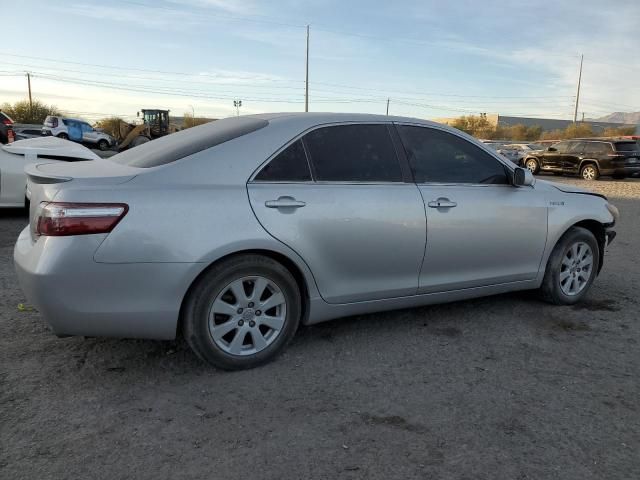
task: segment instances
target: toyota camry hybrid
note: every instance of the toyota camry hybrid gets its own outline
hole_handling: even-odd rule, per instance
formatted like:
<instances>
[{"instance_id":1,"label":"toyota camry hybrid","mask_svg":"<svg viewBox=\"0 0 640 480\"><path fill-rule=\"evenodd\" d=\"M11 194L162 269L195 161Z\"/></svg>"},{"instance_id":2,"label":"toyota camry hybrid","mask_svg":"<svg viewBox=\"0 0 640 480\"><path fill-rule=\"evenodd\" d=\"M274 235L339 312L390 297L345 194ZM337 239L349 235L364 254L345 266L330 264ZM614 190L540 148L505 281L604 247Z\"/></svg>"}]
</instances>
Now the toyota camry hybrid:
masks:
<instances>
[{"instance_id":1,"label":"toyota camry hybrid","mask_svg":"<svg viewBox=\"0 0 640 480\"><path fill-rule=\"evenodd\" d=\"M181 332L198 357L225 369L249 368L264 363L283 350L300 326L345 316L458 300L518 290L538 289L544 299L556 304L574 304L584 297L602 267L605 248L613 239L618 210L601 195L539 180L464 133L439 124L416 119L373 115L312 113L255 115L221 120L173 134L109 158L86 162L33 164L26 167L31 195L30 224L19 236L14 255L19 281L26 295L58 336L74 335L172 339Z\"/></svg>"}]
</instances>

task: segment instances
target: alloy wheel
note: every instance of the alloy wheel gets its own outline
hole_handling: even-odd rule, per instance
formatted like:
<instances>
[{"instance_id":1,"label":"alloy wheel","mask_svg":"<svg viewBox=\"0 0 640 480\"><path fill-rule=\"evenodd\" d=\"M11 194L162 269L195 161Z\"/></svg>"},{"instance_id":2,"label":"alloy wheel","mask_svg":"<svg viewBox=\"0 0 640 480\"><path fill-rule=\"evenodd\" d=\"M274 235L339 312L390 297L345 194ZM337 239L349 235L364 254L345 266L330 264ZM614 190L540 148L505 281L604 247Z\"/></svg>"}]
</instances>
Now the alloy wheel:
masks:
<instances>
[{"instance_id":1,"label":"alloy wheel","mask_svg":"<svg viewBox=\"0 0 640 480\"><path fill-rule=\"evenodd\" d=\"M563 293L568 296L574 296L582 292L588 283L592 273L594 258L593 252L590 246L584 242L576 242L567 250L563 258L559 275L560 286Z\"/></svg>"},{"instance_id":2,"label":"alloy wheel","mask_svg":"<svg viewBox=\"0 0 640 480\"><path fill-rule=\"evenodd\" d=\"M538 166L536 161L532 159L528 159L526 163L526 168L535 174L537 170L537 166Z\"/></svg>"},{"instance_id":3,"label":"alloy wheel","mask_svg":"<svg viewBox=\"0 0 640 480\"><path fill-rule=\"evenodd\" d=\"M209 332L216 345L228 354L242 356L253 355L263 350L274 342L283 329L285 323L287 306L285 297L278 285L271 280L261 276L249 276L235 280L222 289L211 305L209 315Z\"/></svg>"},{"instance_id":4,"label":"alloy wheel","mask_svg":"<svg viewBox=\"0 0 640 480\"><path fill-rule=\"evenodd\" d=\"M590 165L585 167L584 168L582 172L582 177L586 180L594 180L597 174L595 167L594 167Z\"/></svg>"}]
</instances>

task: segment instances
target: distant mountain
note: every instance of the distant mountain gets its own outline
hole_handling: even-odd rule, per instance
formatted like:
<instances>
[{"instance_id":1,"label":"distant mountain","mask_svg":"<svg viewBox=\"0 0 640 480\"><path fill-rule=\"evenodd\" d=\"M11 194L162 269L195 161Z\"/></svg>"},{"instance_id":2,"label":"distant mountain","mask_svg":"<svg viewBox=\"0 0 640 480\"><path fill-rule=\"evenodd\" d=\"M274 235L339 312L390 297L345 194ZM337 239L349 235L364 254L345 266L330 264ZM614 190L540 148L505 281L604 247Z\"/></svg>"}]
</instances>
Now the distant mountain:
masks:
<instances>
[{"instance_id":1,"label":"distant mountain","mask_svg":"<svg viewBox=\"0 0 640 480\"><path fill-rule=\"evenodd\" d=\"M614 113L601 117L594 119L597 121L617 123L628 124L640 124L640 112L614 112Z\"/></svg>"}]
</instances>

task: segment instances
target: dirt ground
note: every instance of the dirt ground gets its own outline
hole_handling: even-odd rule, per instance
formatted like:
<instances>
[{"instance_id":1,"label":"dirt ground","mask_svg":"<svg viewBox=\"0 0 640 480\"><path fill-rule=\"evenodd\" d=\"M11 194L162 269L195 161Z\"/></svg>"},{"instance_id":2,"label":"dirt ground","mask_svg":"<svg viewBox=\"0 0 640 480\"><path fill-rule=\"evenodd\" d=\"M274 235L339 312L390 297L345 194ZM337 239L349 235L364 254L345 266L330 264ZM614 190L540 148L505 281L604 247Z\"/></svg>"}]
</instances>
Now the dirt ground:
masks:
<instances>
[{"instance_id":1,"label":"dirt ground","mask_svg":"<svg viewBox=\"0 0 640 480\"><path fill-rule=\"evenodd\" d=\"M253 478L264 479L414 479L638 479L640 468L640 327L638 320L640 273L640 181L601 181L587 185L610 196L621 212L617 238L609 249L603 270L584 303L573 307L554 307L541 302L527 292L437 306L349 318L301 329L287 352L275 362L258 369L234 373L220 372L199 362L183 343L105 339L55 338L36 312L17 308L25 299L18 287L12 265L12 247L18 233L27 221L21 212L0 213L0 479L202 479ZM584 186L582 181L546 177Z\"/></svg>"}]
</instances>

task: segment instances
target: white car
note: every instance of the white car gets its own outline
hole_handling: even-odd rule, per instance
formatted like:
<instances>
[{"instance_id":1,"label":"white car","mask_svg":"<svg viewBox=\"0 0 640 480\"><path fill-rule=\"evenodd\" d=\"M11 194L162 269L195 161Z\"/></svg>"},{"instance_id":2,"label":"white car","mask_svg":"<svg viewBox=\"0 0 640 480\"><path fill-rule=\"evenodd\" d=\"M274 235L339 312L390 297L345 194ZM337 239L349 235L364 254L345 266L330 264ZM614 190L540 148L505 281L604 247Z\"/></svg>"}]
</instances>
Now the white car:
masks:
<instances>
[{"instance_id":1,"label":"white car","mask_svg":"<svg viewBox=\"0 0 640 480\"><path fill-rule=\"evenodd\" d=\"M28 204L29 194L27 190L27 177L24 170L26 165L34 163L56 163L95 160L101 159L95 153L83 146L70 141L52 137L44 137L17 141L11 144L0 146L0 208L7 208L24 207Z\"/></svg>"},{"instance_id":2,"label":"white car","mask_svg":"<svg viewBox=\"0 0 640 480\"><path fill-rule=\"evenodd\" d=\"M108 134L94 128L86 121L58 116L47 116L42 127L42 134L44 135L67 139L96 147L103 151L107 150L116 145L116 140Z\"/></svg>"}]
</instances>

